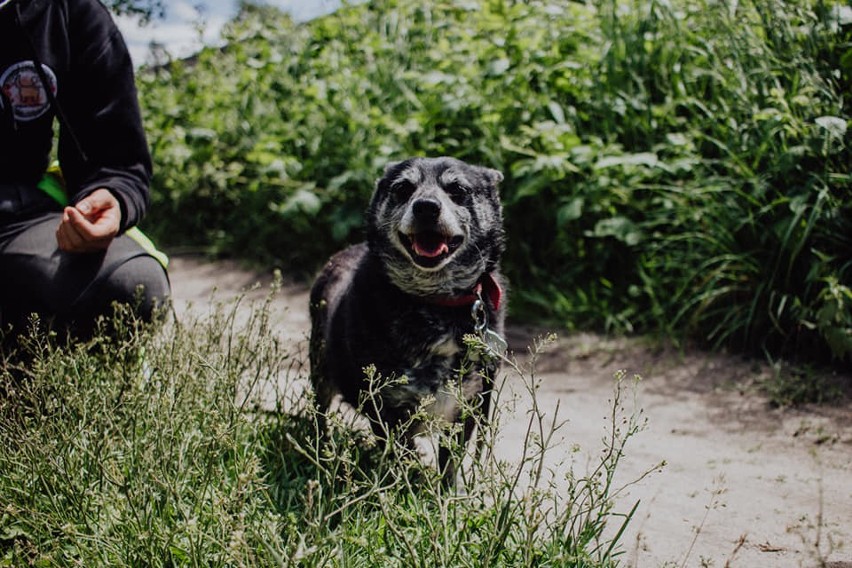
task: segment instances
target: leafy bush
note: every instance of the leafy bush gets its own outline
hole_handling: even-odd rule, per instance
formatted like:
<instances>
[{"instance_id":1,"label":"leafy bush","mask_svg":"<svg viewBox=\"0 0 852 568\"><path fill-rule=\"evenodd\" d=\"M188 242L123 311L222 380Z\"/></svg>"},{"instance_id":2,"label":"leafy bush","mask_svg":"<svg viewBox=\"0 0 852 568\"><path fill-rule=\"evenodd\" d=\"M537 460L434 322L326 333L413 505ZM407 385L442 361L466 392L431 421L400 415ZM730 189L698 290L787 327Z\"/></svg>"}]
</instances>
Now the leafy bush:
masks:
<instances>
[{"instance_id":1,"label":"leafy bush","mask_svg":"<svg viewBox=\"0 0 852 568\"><path fill-rule=\"evenodd\" d=\"M225 33L227 48L203 50L193 61L175 62L140 74L140 86L157 168L155 199L149 227L168 243L275 263L295 274L310 275L331 252L361 237L362 211L385 162L409 156L448 154L501 169L509 243L505 266L513 285L513 315L547 320L565 327L663 334L741 350L822 361L852 354L852 220L848 97L852 67L852 17L843 2L758 0L735 3L610 0L560 2L373 0L300 26L277 11L245 4Z\"/></svg>"}]
</instances>

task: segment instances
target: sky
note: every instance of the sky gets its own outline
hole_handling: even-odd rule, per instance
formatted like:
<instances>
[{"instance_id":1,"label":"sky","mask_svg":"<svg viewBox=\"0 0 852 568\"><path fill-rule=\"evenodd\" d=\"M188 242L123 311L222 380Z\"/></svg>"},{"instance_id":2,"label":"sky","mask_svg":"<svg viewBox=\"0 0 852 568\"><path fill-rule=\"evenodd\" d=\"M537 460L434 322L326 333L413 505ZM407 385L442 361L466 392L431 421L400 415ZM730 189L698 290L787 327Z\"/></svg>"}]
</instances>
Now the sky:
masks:
<instances>
[{"instance_id":1,"label":"sky","mask_svg":"<svg viewBox=\"0 0 852 568\"><path fill-rule=\"evenodd\" d=\"M135 65L142 65L148 58L149 46L152 41L163 44L173 57L185 57L199 50L202 45L216 45L219 39L219 33L223 25L236 14L238 0L166 0L166 20L156 20L144 26L139 26L137 20L126 17L117 17L116 21L128 45ZM304 21L331 12L340 5L340 0L267 0L263 3L276 6L290 13L296 21ZM198 23L203 23L204 34L201 38L198 31Z\"/></svg>"}]
</instances>

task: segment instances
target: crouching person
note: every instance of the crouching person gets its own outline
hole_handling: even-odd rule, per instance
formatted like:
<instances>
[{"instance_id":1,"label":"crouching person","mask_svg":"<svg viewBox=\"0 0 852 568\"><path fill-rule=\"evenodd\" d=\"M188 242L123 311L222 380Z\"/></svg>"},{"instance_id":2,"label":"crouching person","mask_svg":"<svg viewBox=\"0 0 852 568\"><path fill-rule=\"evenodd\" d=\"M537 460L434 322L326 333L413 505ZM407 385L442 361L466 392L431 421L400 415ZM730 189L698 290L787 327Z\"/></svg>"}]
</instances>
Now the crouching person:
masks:
<instances>
[{"instance_id":1,"label":"crouching person","mask_svg":"<svg viewBox=\"0 0 852 568\"><path fill-rule=\"evenodd\" d=\"M26 0L0 0L0 321L7 346L19 334L25 332L32 313L58 333L84 339L92 335L98 316L111 314L114 302L130 304L141 319L149 320L171 292L163 258L135 227L148 209L151 160L141 120L130 57L123 40L106 9L96 0L60 0L41 2ZM50 166L55 119L59 126L57 152L61 169Z\"/></svg>"}]
</instances>

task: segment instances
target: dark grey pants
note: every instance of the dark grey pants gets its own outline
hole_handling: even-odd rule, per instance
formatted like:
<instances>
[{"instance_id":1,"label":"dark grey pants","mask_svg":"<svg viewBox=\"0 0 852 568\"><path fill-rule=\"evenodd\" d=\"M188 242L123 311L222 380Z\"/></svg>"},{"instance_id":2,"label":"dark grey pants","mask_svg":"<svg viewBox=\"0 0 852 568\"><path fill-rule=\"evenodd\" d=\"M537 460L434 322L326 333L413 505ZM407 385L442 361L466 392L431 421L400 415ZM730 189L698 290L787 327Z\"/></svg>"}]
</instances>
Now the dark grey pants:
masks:
<instances>
[{"instance_id":1,"label":"dark grey pants","mask_svg":"<svg viewBox=\"0 0 852 568\"><path fill-rule=\"evenodd\" d=\"M66 253L58 249L55 232L62 218L57 206L50 206L52 210L35 214L30 213L9 215L0 211L0 319L5 332L11 325L14 335L25 330L31 313L37 313L41 320L60 333L69 332L76 337L85 338L92 334L98 316L111 314L113 302L129 304L142 320L150 320L156 306L165 304L170 292L170 286L165 269L138 244L127 236L118 236L104 253Z\"/></svg>"}]
</instances>

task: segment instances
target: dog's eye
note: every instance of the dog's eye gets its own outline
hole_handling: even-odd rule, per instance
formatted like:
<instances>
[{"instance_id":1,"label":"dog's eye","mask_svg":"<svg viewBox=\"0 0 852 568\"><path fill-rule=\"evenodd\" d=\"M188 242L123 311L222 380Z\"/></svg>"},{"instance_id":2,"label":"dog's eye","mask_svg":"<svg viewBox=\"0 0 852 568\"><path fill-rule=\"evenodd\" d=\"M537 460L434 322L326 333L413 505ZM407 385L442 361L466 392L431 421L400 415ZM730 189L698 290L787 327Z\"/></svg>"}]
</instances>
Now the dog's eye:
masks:
<instances>
[{"instance_id":1,"label":"dog's eye","mask_svg":"<svg viewBox=\"0 0 852 568\"><path fill-rule=\"evenodd\" d=\"M393 196L402 201L408 200L415 190L415 186L410 182L405 180L401 180L394 183L391 187Z\"/></svg>"},{"instance_id":2,"label":"dog's eye","mask_svg":"<svg viewBox=\"0 0 852 568\"><path fill-rule=\"evenodd\" d=\"M445 190L450 197L455 203L460 204L464 203L467 198L469 194L469 190L464 186L456 182L454 182L445 186Z\"/></svg>"}]
</instances>

